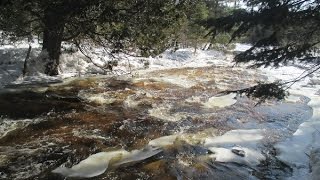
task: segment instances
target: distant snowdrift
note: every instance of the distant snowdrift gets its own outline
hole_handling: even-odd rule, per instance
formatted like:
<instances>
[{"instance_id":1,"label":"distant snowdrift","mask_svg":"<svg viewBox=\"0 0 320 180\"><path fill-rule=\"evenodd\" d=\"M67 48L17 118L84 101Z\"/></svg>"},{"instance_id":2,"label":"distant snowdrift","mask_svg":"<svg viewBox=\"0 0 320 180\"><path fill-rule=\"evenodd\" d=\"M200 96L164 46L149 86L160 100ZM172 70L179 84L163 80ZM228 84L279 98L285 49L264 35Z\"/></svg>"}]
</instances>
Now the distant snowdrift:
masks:
<instances>
[{"instance_id":1,"label":"distant snowdrift","mask_svg":"<svg viewBox=\"0 0 320 180\"><path fill-rule=\"evenodd\" d=\"M62 45L64 50L60 58L60 65L59 67L60 75L56 77L49 77L44 74L44 68L46 56L46 53L41 52L40 44L36 43L31 43L32 49L30 57L28 61L27 77L22 77L23 66L29 44L25 42L21 42L15 45L7 45L0 47L0 88L10 84L14 84L47 83L60 81L66 78L77 76L81 76L103 74L118 75L131 74L138 70L142 70L146 69L151 70L173 68L186 66L191 67L207 66L212 65L212 61L218 62L224 58L224 54L213 50L207 51L197 50L196 54L193 49L183 49L173 52L172 50L168 50L156 57L150 57L146 58L142 57L135 57L124 54L119 54L112 56L109 55L100 48L90 48L90 54L91 59L89 59L80 52L75 50L69 51L67 50L73 47L67 44ZM111 72L106 68L106 72L100 67L106 67L108 63L112 61L116 61L117 65L113 67L113 71Z\"/></svg>"}]
</instances>

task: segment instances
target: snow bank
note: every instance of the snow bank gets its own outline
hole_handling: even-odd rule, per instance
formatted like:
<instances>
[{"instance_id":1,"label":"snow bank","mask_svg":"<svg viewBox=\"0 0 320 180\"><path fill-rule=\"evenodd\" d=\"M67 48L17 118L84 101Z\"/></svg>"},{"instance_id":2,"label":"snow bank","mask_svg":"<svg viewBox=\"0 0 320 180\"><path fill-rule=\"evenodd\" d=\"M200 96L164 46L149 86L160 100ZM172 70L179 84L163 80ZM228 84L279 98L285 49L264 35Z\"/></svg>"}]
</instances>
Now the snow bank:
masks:
<instances>
[{"instance_id":1,"label":"snow bank","mask_svg":"<svg viewBox=\"0 0 320 180\"><path fill-rule=\"evenodd\" d=\"M282 161L294 167L295 169L292 179L297 179L309 177L310 155L313 150L320 148L320 141L319 143L320 135L320 98L318 95L314 95L315 93L314 89L309 89L312 91L303 91L311 100L308 105L313 108L313 114L312 118L305 122L301 124L296 132L289 138L284 141L279 143L275 146L279 152L278 158ZM311 167L312 169L316 169L320 164L314 163L315 167Z\"/></svg>"},{"instance_id":2,"label":"snow bank","mask_svg":"<svg viewBox=\"0 0 320 180\"><path fill-rule=\"evenodd\" d=\"M59 167L51 172L61 174L64 176L69 177L82 177L86 178L93 177L97 176L103 173L107 170L110 160L114 158L122 158L120 157L124 155L129 153L128 152L124 150L120 150L116 151L108 152L103 152L92 155L71 168L63 167Z\"/></svg>"},{"instance_id":3,"label":"snow bank","mask_svg":"<svg viewBox=\"0 0 320 180\"><path fill-rule=\"evenodd\" d=\"M261 161L265 160L265 158L259 151L249 148L244 147L240 147L224 148L222 148L212 147L208 149L214 153L213 155L210 155L210 159L211 158L218 162L233 162L250 166L254 166L259 165ZM240 152L240 153L238 154L234 152ZM243 155L239 154L243 153Z\"/></svg>"},{"instance_id":4,"label":"snow bank","mask_svg":"<svg viewBox=\"0 0 320 180\"><path fill-rule=\"evenodd\" d=\"M314 156L312 156L314 151L320 148L320 141L319 143L320 135L320 97L317 93L320 87L319 85L310 85L309 83L312 78L308 77L294 84L291 88L290 93L296 96L289 97L288 101L302 101L302 99L297 97L296 95L302 95L307 97L312 100L308 104L313 110L313 114L311 118L301 124L291 137L288 138L283 141L276 144L275 147L278 152L277 158L287 164L293 168L293 173L292 177L287 178L290 179L296 180L305 179L319 179L318 173L319 165L318 161L315 160ZM270 81L281 79L284 81L292 80L293 78L298 77L306 73L305 69L303 67L299 68L295 66L289 66L276 69L272 68L262 69L262 71L268 76ZM318 72L313 75L319 77Z\"/></svg>"},{"instance_id":5,"label":"snow bank","mask_svg":"<svg viewBox=\"0 0 320 180\"><path fill-rule=\"evenodd\" d=\"M82 161L78 164L70 168L65 167L61 166L52 171L54 173L60 174L66 177L71 177L88 178L98 176L102 174L110 167L116 167L127 164L138 162L144 160L153 156L163 151L159 148L174 144L178 136L179 135L171 135L169 136L164 136L150 141L146 147L140 150L134 150L130 152L122 149L114 151L106 152L101 152L90 156L86 159Z\"/></svg>"},{"instance_id":6,"label":"snow bank","mask_svg":"<svg viewBox=\"0 0 320 180\"><path fill-rule=\"evenodd\" d=\"M135 57L124 54L116 54L113 56L108 55L102 48L96 47L90 47L90 54L91 60L78 51L72 52L64 51L60 57L60 63L59 67L60 75L55 78L44 75L44 68L46 53L41 53L41 45L35 42L31 44L33 48L28 63L28 71L26 77L22 77L22 73L23 65L29 44L25 42L21 42L20 44L14 45L7 45L0 47L0 88L12 83L17 84L47 83L51 83L53 81L59 81L71 77L88 75L93 74L103 74L107 73L119 75L127 74L146 69L152 70L161 69L165 69L181 67L198 67L209 66L213 64L224 63L230 62L231 60L220 62L224 58L224 54L220 52L212 50L206 51L198 50L195 54L192 49L181 49L174 52L168 50L156 57L142 58L144 57ZM107 65L110 61L116 61L117 65L113 67L113 72L106 71L94 65L97 64L102 67ZM167 81L175 83L176 82L183 86L191 86L195 83L189 82L184 82L183 79L176 81L177 78L173 77ZM65 49L72 48L70 44L62 44Z\"/></svg>"},{"instance_id":7,"label":"snow bank","mask_svg":"<svg viewBox=\"0 0 320 180\"><path fill-rule=\"evenodd\" d=\"M161 152L162 150L158 148L160 147L154 147L148 146L141 150L134 150L132 151L128 154L121 158L121 160L113 165L114 166L118 166L130 163L133 163L141 161L151 157Z\"/></svg>"},{"instance_id":8,"label":"snow bank","mask_svg":"<svg viewBox=\"0 0 320 180\"><path fill-rule=\"evenodd\" d=\"M78 164L70 168L62 166L52 171L54 173L60 174L66 177L71 177L88 178L98 176L104 173L110 166L114 167L119 166L124 164L137 162L148 158L153 156L162 151L158 148L154 147L147 147L141 150L134 150L130 152L123 150L119 150L108 152L101 152L90 156L86 159L82 161Z\"/></svg>"}]
</instances>

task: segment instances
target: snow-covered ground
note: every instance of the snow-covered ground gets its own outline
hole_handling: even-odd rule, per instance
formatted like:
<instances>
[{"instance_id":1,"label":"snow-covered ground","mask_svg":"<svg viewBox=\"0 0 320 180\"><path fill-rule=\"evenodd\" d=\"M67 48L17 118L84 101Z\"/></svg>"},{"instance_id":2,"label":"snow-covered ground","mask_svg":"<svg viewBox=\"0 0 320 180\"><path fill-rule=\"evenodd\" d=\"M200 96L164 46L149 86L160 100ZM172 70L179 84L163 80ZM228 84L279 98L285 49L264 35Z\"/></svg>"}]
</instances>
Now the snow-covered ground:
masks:
<instances>
[{"instance_id":1,"label":"snow-covered ground","mask_svg":"<svg viewBox=\"0 0 320 180\"><path fill-rule=\"evenodd\" d=\"M177 51L168 50L156 57L151 57L147 58L141 57L135 57L124 54L120 54L111 56L107 54L103 48L93 48L88 55L92 58L91 60L87 58L79 51L73 52L71 46L67 44L64 44L64 49L67 49L62 54L60 58L60 63L59 67L60 75L55 77L46 76L43 72L44 63L40 63L42 55L41 53L40 44L34 42L31 44L32 48L31 54L28 63L28 71L25 77L22 76L23 67L29 44L23 42L19 42L14 45L6 45L0 47L0 88L12 84L31 84L42 83L59 82L66 78L104 74L113 75L124 75L128 74L132 75L139 70L146 70L150 71L160 69L183 67L198 67L207 66L215 62L214 64L218 64L222 58L231 58L229 57L225 57L223 53L214 50L208 51L204 51L198 50L195 54L192 49L181 49ZM117 65L113 67L113 71L103 70L96 65L103 67L109 62L116 61Z\"/></svg>"}]
</instances>

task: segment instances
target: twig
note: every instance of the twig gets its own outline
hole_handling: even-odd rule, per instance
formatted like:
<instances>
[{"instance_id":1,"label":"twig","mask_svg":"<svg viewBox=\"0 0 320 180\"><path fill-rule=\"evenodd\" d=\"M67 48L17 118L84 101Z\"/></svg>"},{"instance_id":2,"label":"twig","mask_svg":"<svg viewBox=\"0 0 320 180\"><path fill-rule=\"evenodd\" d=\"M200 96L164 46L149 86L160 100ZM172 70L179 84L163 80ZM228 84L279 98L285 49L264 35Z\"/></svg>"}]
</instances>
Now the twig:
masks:
<instances>
[{"instance_id":1,"label":"twig","mask_svg":"<svg viewBox=\"0 0 320 180\"><path fill-rule=\"evenodd\" d=\"M302 73L301 74L301 75L294 79L293 80L282 83L282 85L291 84L285 89L287 90L292 87L295 83L305 78L311 74L319 70L320 68L320 64L318 64L306 70ZM309 72L305 75L303 75L303 74L307 73L305 72Z\"/></svg>"},{"instance_id":2,"label":"twig","mask_svg":"<svg viewBox=\"0 0 320 180\"><path fill-rule=\"evenodd\" d=\"M87 55L81 47L79 42L75 42L75 44L79 50L85 57L89 59L92 64L99 68L105 73L107 73L106 68L107 67L101 66L93 61L93 59L88 55Z\"/></svg>"}]
</instances>

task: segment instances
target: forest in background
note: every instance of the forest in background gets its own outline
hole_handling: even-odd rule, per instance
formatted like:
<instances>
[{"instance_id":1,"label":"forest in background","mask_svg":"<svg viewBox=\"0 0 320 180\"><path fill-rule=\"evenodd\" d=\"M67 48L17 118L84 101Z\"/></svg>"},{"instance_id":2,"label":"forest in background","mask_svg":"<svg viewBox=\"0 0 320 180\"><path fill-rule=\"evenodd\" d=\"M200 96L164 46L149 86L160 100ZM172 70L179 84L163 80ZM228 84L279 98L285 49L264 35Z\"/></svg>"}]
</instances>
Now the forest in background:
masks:
<instances>
[{"instance_id":1,"label":"forest in background","mask_svg":"<svg viewBox=\"0 0 320 180\"><path fill-rule=\"evenodd\" d=\"M51 76L59 75L59 68L62 42L70 43L79 51L90 59L90 55L83 49L83 44L89 43L93 46L99 46L105 48L109 55L123 53L145 57L157 55L170 48L176 49L190 47L194 48L195 53L197 49L220 48L225 48L232 42L252 43L252 48L235 56L235 63L252 63L252 67L271 66L275 67L294 62L313 64L309 71L308 75L320 69L319 56L319 30L320 6L318 0L307 1L303 0L246 0L242 1L232 0L162 0L157 1L147 0L126 1L80 0L54 0L46 1L34 0L26 2L22 0L1 1L0 10L0 21L1 39L4 44L27 38L29 42L34 41L35 37L42 45L42 58L44 73ZM250 89L235 90L236 92L250 96L267 98L271 97L281 99L285 97L285 88L292 82L260 84ZM100 68L111 70L118 64L113 60Z\"/></svg>"}]
</instances>

